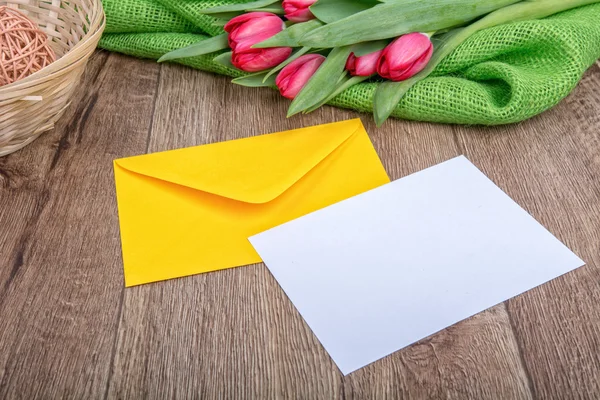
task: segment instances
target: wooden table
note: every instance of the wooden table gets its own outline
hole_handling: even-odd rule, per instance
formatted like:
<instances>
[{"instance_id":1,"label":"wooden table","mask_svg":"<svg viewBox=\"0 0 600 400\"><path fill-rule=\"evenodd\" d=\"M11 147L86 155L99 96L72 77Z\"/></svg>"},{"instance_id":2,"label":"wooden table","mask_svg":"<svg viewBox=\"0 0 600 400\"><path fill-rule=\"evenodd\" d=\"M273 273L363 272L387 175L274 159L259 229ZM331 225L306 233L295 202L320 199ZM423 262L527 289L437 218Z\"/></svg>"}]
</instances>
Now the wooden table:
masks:
<instances>
[{"instance_id":1,"label":"wooden table","mask_svg":"<svg viewBox=\"0 0 600 400\"><path fill-rule=\"evenodd\" d=\"M271 90L244 88L230 84L228 79L173 65L164 65L97 51L72 104L56 129L22 150L0 160L0 398L47 399L148 398L313 399L433 398L438 399L600 399L600 65L593 66L573 94L552 110L521 124L491 128L440 125L394 120L377 130L368 114L361 117L392 180L464 153L506 192L587 262L586 266L447 329L344 378L263 264L124 289L112 164L115 158L232 139L357 117L357 113L326 107L310 115L284 119L288 102Z\"/></svg>"}]
</instances>

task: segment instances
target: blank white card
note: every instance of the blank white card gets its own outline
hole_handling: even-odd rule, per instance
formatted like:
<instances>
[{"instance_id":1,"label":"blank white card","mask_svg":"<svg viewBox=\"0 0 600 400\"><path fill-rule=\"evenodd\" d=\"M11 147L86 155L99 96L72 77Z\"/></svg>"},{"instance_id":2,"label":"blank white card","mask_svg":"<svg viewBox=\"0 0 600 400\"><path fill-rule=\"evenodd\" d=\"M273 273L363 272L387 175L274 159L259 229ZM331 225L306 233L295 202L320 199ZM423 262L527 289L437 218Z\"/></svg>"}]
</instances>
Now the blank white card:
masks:
<instances>
[{"instance_id":1,"label":"blank white card","mask_svg":"<svg viewBox=\"0 0 600 400\"><path fill-rule=\"evenodd\" d=\"M254 236L250 240L280 285L343 373L347 374L449 326L583 265L581 260L496 186L463 156L443 163Z\"/></svg>"}]
</instances>

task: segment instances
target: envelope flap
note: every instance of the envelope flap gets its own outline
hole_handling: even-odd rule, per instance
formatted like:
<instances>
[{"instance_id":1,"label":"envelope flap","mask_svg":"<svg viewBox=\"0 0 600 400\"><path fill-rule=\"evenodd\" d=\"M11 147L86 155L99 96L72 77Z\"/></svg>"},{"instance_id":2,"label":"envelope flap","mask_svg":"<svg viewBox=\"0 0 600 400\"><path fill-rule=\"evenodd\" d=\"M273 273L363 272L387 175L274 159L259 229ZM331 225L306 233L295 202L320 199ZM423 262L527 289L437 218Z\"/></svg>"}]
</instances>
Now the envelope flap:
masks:
<instances>
[{"instance_id":1,"label":"envelope flap","mask_svg":"<svg viewBox=\"0 0 600 400\"><path fill-rule=\"evenodd\" d=\"M115 164L123 168L136 173L232 199L250 203L267 203L282 194L322 161L357 131L363 125L359 119L346 121L213 144L151 154L115 160Z\"/></svg>"}]
</instances>

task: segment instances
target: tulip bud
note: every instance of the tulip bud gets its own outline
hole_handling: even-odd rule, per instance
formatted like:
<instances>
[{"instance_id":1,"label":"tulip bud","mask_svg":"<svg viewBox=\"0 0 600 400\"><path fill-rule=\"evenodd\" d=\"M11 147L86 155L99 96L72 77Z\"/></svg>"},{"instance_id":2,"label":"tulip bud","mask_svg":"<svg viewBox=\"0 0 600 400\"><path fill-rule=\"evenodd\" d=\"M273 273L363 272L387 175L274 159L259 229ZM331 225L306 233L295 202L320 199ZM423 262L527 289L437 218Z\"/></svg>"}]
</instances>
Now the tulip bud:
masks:
<instances>
[{"instance_id":1,"label":"tulip bud","mask_svg":"<svg viewBox=\"0 0 600 400\"><path fill-rule=\"evenodd\" d=\"M296 23L301 22L305 22L315 18L315 17L309 9L310 6L314 4L317 0L283 0L282 5L285 13L285 17L289 20Z\"/></svg>"},{"instance_id":2,"label":"tulip bud","mask_svg":"<svg viewBox=\"0 0 600 400\"><path fill-rule=\"evenodd\" d=\"M352 76L371 76L377 72L377 66L378 62L383 50L380 50L361 56L356 57L354 53L351 53L348 59L346 64L346 68Z\"/></svg>"},{"instance_id":3,"label":"tulip bud","mask_svg":"<svg viewBox=\"0 0 600 400\"><path fill-rule=\"evenodd\" d=\"M276 84L280 91L281 95L289 99L294 99L326 59L324 56L317 54L308 54L300 57L289 64L281 70L276 79Z\"/></svg>"},{"instance_id":4,"label":"tulip bud","mask_svg":"<svg viewBox=\"0 0 600 400\"><path fill-rule=\"evenodd\" d=\"M433 51L433 46L430 39L427 35L420 33L410 33L399 37L384 49L378 62L377 71L382 77L394 81L403 81L415 75L424 69L431 58Z\"/></svg>"},{"instance_id":5,"label":"tulip bud","mask_svg":"<svg viewBox=\"0 0 600 400\"><path fill-rule=\"evenodd\" d=\"M275 35L283 30L285 26L284 22L275 14L264 12L251 12L239 16L232 19L223 27L228 34L228 43L232 50L232 62L235 67L247 72L256 72L268 69L276 66L287 59L292 52L292 48L288 47L253 49L252 46L269 38Z\"/></svg>"}]
</instances>

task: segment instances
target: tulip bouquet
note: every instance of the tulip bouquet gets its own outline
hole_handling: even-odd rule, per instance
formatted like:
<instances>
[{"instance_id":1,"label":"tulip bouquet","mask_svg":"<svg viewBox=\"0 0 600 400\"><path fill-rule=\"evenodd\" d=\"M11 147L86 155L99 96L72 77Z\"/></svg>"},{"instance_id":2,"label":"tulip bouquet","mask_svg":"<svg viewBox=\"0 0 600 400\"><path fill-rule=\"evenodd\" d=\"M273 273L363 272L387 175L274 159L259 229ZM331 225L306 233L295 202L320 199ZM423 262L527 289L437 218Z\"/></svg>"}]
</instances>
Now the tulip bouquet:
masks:
<instances>
[{"instance_id":1,"label":"tulip bouquet","mask_svg":"<svg viewBox=\"0 0 600 400\"><path fill-rule=\"evenodd\" d=\"M164 61L219 52L214 61L249 73L232 81L237 84L254 87L276 87L284 97L292 100L287 116L310 112L328 102L353 85L368 80L379 82L373 98L373 113L378 126L389 117L398 103L411 87L431 74L442 60L473 34L481 30L510 22L543 18L568 9L599 2L600 0L331 0L258 0L250 2L203 9L201 13L215 17L215 23L223 26L225 33L164 55L159 61Z\"/></svg>"}]
</instances>

